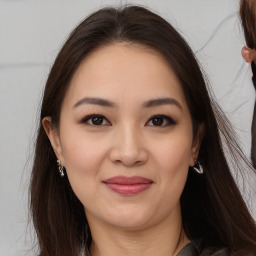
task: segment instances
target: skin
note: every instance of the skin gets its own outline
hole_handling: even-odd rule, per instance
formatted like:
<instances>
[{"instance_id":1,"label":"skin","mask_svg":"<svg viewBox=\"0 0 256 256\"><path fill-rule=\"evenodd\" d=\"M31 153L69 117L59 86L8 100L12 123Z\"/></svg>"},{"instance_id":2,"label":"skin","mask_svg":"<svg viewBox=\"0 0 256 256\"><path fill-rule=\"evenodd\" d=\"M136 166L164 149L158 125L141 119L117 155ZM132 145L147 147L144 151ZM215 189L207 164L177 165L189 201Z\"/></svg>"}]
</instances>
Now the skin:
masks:
<instances>
[{"instance_id":1,"label":"skin","mask_svg":"<svg viewBox=\"0 0 256 256\"><path fill-rule=\"evenodd\" d=\"M148 49L140 45L121 43L114 43L100 48L89 54L81 64L73 77L69 88L65 96L61 111L59 129L52 128L50 116L43 119L43 125L52 145L57 157L65 167L71 185L75 193L84 206L89 225L91 230L93 241L90 249L91 255L148 255L176 255L189 240L183 230L179 200L186 181L189 166L193 166L197 157L203 130L201 126L197 137L193 139L191 116L180 83L165 59L152 49ZM140 176L152 180L152 185L147 189L135 195L121 195L108 188L102 181L120 175L129 177ZM102 105L102 101L88 100L88 98L99 98L111 102L110 106ZM170 98L169 102L165 102L152 104L152 100ZM98 114L104 116L97 121L95 118L87 119L90 114ZM169 118L159 117L153 121L154 115L164 115Z\"/></svg>"},{"instance_id":2,"label":"skin","mask_svg":"<svg viewBox=\"0 0 256 256\"><path fill-rule=\"evenodd\" d=\"M252 62L256 63L256 50L254 49L252 49L246 46L244 46L241 51L242 56L244 60L248 63L251 63Z\"/></svg>"}]
</instances>

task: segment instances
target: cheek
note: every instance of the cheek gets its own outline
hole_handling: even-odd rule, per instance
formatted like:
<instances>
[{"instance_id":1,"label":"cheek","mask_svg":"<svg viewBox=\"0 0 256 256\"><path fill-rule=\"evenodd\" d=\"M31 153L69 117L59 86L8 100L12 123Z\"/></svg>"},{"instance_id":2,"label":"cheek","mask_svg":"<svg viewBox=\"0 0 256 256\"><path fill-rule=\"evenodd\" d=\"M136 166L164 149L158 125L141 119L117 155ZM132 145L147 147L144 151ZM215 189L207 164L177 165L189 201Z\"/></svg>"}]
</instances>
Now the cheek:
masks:
<instances>
[{"instance_id":1,"label":"cheek","mask_svg":"<svg viewBox=\"0 0 256 256\"><path fill-rule=\"evenodd\" d=\"M92 184L98 184L100 178L99 175L103 160L104 160L106 149L98 146L99 144L94 142L92 138L87 136L85 137L84 133L80 132L75 129L72 129L72 133L63 130L61 143L62 149L62 154L64 161L64 165L66 169L67 175L72 188L79 199L83 201L87 200L85 196L93 192L95 188Z\"/></svg>"},{"instance_id":2,"label":"cheek","mask_svg":"<svg viewBox=\"0 0 256 256\"><path fill-rule=\"evenodd\" d=\"M164 170L169 167L175 171L175 169L181 169L188 168L189 166L192 155L192 147L191 143L192 139L191 140L185 136L180 137L176 136L177 137L166 140L154 147L155 154L157 155L158 163L163 167L162 169Z\"/></svg>"},{"instance_id":3,"label":"cheek","mask_svg":"<svg viewBox=\"0 0 256 256\"><path fill-rule=\"evenodd\" d=\"M98 193L101 188L100 185L101 184L100 177L100 172L102 164L102 156L103 154L99 148L91 148L87 142L85 146L84 143L74 144L69 144L69 147L65 149L64 155L66 163L66 170L69 181L73 191L77 197L86 209L88 205L89 206L96 204L97 199L93 196Z\"/></svg>"},{"instance_id":4,"label":"cheek","mask_svg":"<svg viewBox=\"0 0 256 256\"><path fill-rule=\"evenodd\" d=\"M65 168L71 173L76 173L85 174L93 170L93 168L99 159L100 158L99 151L91 147L90 143L79 140L68 140L70 141L66 141L62 144L63 152L63 157L65 161Z\"/></svg>"},{"instance_id":5,"label":"cheek","mask_svg":"<svg viewBox=\"0 0 256 256\"><path fill-rule=\"evenodd\" d=\"M95 136L89 136L83 128L79 125L74 125L71 121L63 122L62 126L62 130L60 132L60 138L62 151L62 155L64 160L64 164L67 171L73 174L78 173L82 175L86 175L88 171L89 172L93 171L100 162L103 156L103 147L99 147L97 141L95 141Z\"/></svg>"},{"instance_id":6,"label":"cheek","mask_svg":"<svg viewBox=\"0 0 256 256\"><path fill-rule=\"evenodd\" d=\"M175 139L171 139L160 144L155 148L155 162L158 170L159 179L166 189L170 190L170 194L174 191L178 191L182 192L184 185L186 181L192 154L191 145L190 139L184 137L184 136L180 137L176 136Z\"/></svg>"}]
</instances>

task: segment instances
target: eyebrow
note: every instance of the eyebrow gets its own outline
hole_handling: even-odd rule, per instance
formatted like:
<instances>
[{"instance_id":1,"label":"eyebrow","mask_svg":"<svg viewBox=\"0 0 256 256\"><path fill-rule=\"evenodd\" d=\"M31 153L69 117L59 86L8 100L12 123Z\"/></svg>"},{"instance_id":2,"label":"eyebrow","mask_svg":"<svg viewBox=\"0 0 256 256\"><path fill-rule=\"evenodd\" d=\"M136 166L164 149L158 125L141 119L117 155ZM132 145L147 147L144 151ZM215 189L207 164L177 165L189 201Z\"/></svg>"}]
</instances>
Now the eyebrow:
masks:
<instances>
[{"instance_id":1,"label":"eyebrow","mask_svg":"<svg viewBox=\"0 0 256 256\"><path fill-rule=\"evenodd\" d=\"M100 98L92 98L86 97L82 99L77 102L73 107L75 108L81 105L88 105L88 104L104 106L105 107L115 107L116 105L116 104L108 100Z\"/></svg>"},{"instance_id":2,"label":"eyebrow","mask_svg":"<svg viewBox=\"0 0 256 256\"><path fill-rule=\"evenodd\" d=\"M105 99L101 98L89 97L85 97L77 102L73 107L73 108L77 108L77 107L85 104L86 105L97 105L106 107L110 107L112 108L117 106L115 103ZM149 100L145 102L144 102L142 106L145 108L149 108L157 106L166 105L174 105L178 107L178 108L182 110L182 107L180 103L176 100L175 99L166 97L167 98L161 98Z\"/></svg>"},{"instance_id":3,"label":"eyebrow","mask_svg":"<svg viewBox=\"0 0 256 256\"><path fill-rule=\"evenodd\" d=\"M166 105L174 105L178 107L178 108L182 110L182 107L180 103L176 100L175 99L166 97L166 98L153 99L145 102L143 105L143 107L148 108L157 106Z\"/></svg>"}]
</instances>

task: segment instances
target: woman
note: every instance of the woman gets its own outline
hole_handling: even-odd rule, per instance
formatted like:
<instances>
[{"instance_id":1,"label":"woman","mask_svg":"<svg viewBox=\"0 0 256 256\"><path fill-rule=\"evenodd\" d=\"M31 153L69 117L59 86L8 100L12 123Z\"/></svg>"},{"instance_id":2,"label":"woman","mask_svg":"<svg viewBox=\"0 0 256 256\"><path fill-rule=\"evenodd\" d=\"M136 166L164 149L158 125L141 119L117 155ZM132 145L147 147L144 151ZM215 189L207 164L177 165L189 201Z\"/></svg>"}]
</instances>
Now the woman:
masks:
<instances>
[{"instance_id":1,"label":"woman","mask_svg":"<svg viewBox=\"0 0 256 256\"><path fill-rule=\"evenodd\" d=\"M253 83L255 88L256 88L256 36L256 0L241 0L240 3L240 14L242 22L242 24L246 41L246 45L242 49L242 55L245 61L249 63L250 63L253 75L252 78ZM256 106L255 104L252 123L252 144L251 153L252 163L255 169L256 169Z\"/></svg>"},{"instance_id":2,"label":"woman","mask_svg":"<svg viewBox=\"0 0 256 256\"><path fill-rule=\"evenodd\" d=\"M185 255L256 255L256 228L230 172L228 162L236 169L241 168L236 161L242 155L234 141L231 131L216 104L210 100L204 79L197 62L190 48L170 24L157 15L141 7L132 6L119 9L107 8L98 11L87 18L73 31L61 50L50 72L44 93L31 184L31 210L42 256L55 255ZM228 148L231 156L226 159L222 148Z\"/></svg>"}]
</instances>

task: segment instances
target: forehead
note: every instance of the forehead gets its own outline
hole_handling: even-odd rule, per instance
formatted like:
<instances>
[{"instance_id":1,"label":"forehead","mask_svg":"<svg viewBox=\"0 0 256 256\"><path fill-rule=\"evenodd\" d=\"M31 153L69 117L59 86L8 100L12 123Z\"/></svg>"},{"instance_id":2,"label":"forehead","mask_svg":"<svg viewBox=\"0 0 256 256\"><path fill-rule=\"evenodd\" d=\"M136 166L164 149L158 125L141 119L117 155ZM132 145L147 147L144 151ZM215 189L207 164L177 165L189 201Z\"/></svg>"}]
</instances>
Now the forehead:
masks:
<instances>
[{"instance_id":1,"label":"forehead","mask_svg":"<svg viewBox=\"0 0 256 256\"><path fill-rule=\"evenodd\" d=\"M156 51L141 45L124 43L116 43L101 47L90 53L82 62L75 73L71 81L66 97L66 101L73 101L85 96L95 97L108 98L115 102L125 102L126 100L139 101L145 101L149 98L174 97L185 104L185 99L181 85L166 59Z\"/></svg>"}]
</instances>

